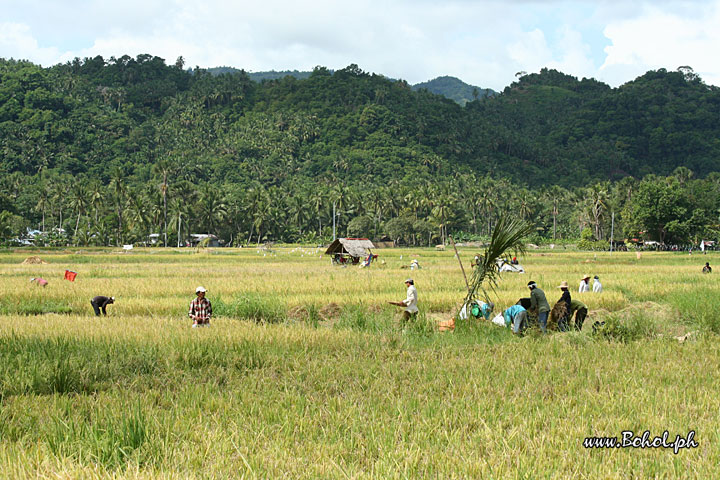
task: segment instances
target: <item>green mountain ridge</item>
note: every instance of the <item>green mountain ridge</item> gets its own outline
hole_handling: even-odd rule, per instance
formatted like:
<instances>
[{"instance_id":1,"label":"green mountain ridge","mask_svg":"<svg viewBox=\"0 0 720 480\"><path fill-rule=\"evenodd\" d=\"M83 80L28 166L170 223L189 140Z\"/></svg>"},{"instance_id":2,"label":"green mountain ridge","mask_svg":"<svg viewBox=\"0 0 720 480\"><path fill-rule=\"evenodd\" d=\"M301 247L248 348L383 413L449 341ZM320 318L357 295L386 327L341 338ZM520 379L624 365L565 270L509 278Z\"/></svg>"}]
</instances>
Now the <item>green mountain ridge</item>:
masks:
<instances>
[{"instance_id":1,"label":"green mountain ridge","mask_svg":"<svg viewBox=\"0 0 720 480\"><path fill-rule=\"evenodd\" d=\"M424 88L415 91L407 82L365 72L355 64L334 72L319 66L305 79L288 76L256 82L245 72L213 74L205 70L186 71L180 58L173 66L156 56L108 58L94 57L45 68L24 61L0 60L0 238L46 223L71 232L76 244L140 241L160 225L185 224L192 231L219 232L227 242L238 237L312 241L327 237L327 225L332 223L332 205L336 205L343 234L366 235L384 232L416 244L420 239L444 241L449 232L488 233L497 217L511 213L534 221L540 235L579 235L578 226L593 226L591 237L602 240L609 207L622 214L624 226L633 237L650 230L658 239L710 234L717 223L720 157L720 89L707 85L689 69L651 71L615 89L594 79L579 79L551 69L523 76L496 95L474 99L464 106ZM661 219L652 206L671 205ZM639 192L647 201L641 209L635 199ZM573 216L564 203L574 204Z\"/></svg>"},{"instance_id":2,"label":"green mountain ridge","mask_svg":"<svg viewBox=\"0 0 720 480\"><path fill-rule=\"evenodd\" d=\"M442 95L464 106L471 101L497 94L494 90L487 88L482 88L470 85L455 77L449 76L441 76L429 81L420 83L413 85L413 90L425 89L436 94Z\"/></svg>"},{"instance_id":3,"label":"green mountain ridge","mask_svg":"<svg viewBox=\"0 0 720 480\"><path fill-rule=\"evenodd\" d=\"M470 101L497 94L494 90L487 88L483 88L470 85L455 77L449 76L442 76L431 80L412 85L413 90L418 90L425 89L431 92L445 97L455 101L462 106ZM246 73L251 80L258 82L265 80L278 80L288 76L298 79L305 79L309 78L312 72L292 70L281 71L247 72L231 67L215 67L207 70L214 75L218 75L228 73Z\"/></svg>"}]
</instances>

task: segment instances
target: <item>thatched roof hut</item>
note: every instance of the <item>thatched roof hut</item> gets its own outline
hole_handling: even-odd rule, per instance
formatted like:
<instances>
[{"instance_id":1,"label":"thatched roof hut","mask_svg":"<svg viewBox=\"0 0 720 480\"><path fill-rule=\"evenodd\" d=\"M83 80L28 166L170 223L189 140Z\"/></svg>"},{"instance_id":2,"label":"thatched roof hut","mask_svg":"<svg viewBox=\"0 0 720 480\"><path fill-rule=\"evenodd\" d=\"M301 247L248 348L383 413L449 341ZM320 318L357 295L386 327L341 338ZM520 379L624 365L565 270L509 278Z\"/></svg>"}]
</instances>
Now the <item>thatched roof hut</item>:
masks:
<instances>
[{"instance_id":1,"label":"thatched roof hut","mask_svg":"<svg viewBox=\"0 0 720 480\"><path fill-rule=\"evenodd\" d=\"M368 255L367 249L375 248L374 244L368 238L339 238L332 242L324 254L331 255L336 255L338 254L351 256L355 258L359 258Z\"/></svg>"},{"instance_id":2,"label":"thatched roof hut","mask_svg":"<svg viewBox=\"0 0 720 480\"><path fill-rule=\"evenodd\" d=\"M395 242L391 238L386 235L385 236L378 238L375 239L374 244L375 248L381 249L382 248L394 248L395 246Z\"/></svg>"}]
</instances>

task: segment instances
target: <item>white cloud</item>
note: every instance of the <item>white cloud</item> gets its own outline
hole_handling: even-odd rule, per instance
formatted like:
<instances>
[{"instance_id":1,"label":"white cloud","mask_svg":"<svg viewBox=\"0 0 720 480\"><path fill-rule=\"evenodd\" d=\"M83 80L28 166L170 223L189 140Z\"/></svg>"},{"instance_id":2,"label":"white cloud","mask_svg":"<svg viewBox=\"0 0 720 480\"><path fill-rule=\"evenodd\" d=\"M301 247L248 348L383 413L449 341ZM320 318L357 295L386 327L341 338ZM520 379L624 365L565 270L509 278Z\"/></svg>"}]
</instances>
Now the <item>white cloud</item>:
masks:
<instances>
[{"instance_id":1,"label":"white cloud","mask_svg":"<svg viewBox=\"0 0 720 480\"><path fill-rule=\"evenodd\" d=\"M58 49L53 47L47 48L41 48L33 35L29 26L24 24L5 22L7 23L0 23L0 56L7 58L21 59L25 59L44 64L48 64L54 62L60 55Z\"/></svg>"},{"instance_id":2,"label":"white cloud","mask_svg":"<svg viewBox=\"0 0 720 480\"><path fill-rule=\"evenodd\" d=\"M348 3L331 0L265 0L261 2L233 2L221 0L127 0L121 3L90 0L61 2L46 0L2 0L7 3L2 16L9 20L0 26L0 56L30 59L46 66L77 57L153 54L172 64L179 55L185 57L188 66L212 67L226 65L253 71L289 69L307 70L319 64L336 70L356 62L362 69L415 83L443 75L453 75L478 86L501 89L513 81L516 71L537 71L542 67L554 68L579 77L596 77L615 86L630 80L652 68L674 69L681 65L690 65L709 83L720 84L720 64L714 53L720 46L718 0L682 1L682 8L672 1L640 2L545 1L395 0L356 0ZM602 31L613 44L603 53Z\"/></svg>"},{"instance_id":3,"label":"white cloud","mask_svg":"<svg viewBox=\"0 0 720 480\"><path fill-rule=\"evenodd\" d=\"M648 70L663 68L674 70L683 65L691 66L703 79L706 83L720 84L720 58L715 54L720 48L720 9L717 1L714 6L707 6L703 17L682 16L682 12L670 13L653 7L648 9L638 18L613 22L606 27L605 34L612 41L612 45L606 48L607 58L599 70L613 83L621 83L643 74Z\"/></svg>"},{"instance_id":4,"label":"white cloud","mask_svg":"<svg viewBox=\"0 0 720 480\"><path fill-rule=\"evenodd\" d=\"M589 45L584 41L581 33L568 27L563 27L561 33L561 39L559 43L562 47L559 53L559 59L554 59L548 63L548 68L554 68L565 73L580 77L593 77L596 73L596 68L591 58L591 50Z\"/></svg>"},{"instance_id":5,"label":"white cloud","mask_svg":"<svg viewBox=\"0 0 720 480\"><path fill-rule=\"evenodd\" d=\"M541 67L545 66L552 56L550 49L547 44L544 33L538 29L532 31L523 33L516 41L507 46L508 57L524 70L531 71L539 70Z\"/></svg>"}]
</instances>

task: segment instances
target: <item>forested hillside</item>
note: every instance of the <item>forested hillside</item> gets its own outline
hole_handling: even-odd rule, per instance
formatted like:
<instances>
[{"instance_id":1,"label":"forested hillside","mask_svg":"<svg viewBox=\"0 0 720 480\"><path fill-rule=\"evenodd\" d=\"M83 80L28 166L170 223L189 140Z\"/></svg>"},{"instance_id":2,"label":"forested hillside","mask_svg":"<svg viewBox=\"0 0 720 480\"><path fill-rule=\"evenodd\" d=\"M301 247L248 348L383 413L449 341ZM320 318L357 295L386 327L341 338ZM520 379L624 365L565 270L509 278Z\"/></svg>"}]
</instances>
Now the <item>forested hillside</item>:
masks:
<instances>
[{"instance_id":1,"label":"forested hillside","mask_svg":"<svg viewBox=\"0 0 720 480\"><path fill-rule=\"evenodd\" d=\"M486 89L467 84L458 78L449 76L442 76L429 81L420 83L413 85L412 89L416 91L424 89L436 94L444 96L453 100L465 107L467 102L497 94L491 89Z\"/></svg>"},{"instance_id":2,"label":"forested hillside","mask_svg":"<svg viewBox=\"0 0 720 480\"><path fill-rule=\"evenodd\" d=\"M196 231L215 233L228 242L273 240L312 241L326 238L334 203L341 234L373 235L388 234L409 243L443 241L448 232L482 235L497 217L511 212L537 222L538 238L577 237L582 227L590 227L597 239L607 238L608 210L629 212L624 226L637 232L650 230L647 225L630 222L636 203L629 201L647 173L671 178L650 177L643 182L685 186L671 191L687 200L655 235L675 242L714 232L718 222L718 175L695 181L720 169L720 91L703 83L691 70L653 71L618 88L548 70L522 77L498 95L469 102L465 107L425 90L413 91L407 83L365 73L355 65L333 72L318 66L306 80L292 77L254 82L243 72L214 75L204 70L187 71L181 57L172 65L157 57L142 54L136 58L90 58L45 68L25 62L0 60L0 165L3 175L0 203L2 239L20 238L27 227L62 227L66 233L57 242L110 244L145 241L149 233L166 232L174 241ZM699 187L714 197L697 196Z\"/></svg>"}]
</instances>

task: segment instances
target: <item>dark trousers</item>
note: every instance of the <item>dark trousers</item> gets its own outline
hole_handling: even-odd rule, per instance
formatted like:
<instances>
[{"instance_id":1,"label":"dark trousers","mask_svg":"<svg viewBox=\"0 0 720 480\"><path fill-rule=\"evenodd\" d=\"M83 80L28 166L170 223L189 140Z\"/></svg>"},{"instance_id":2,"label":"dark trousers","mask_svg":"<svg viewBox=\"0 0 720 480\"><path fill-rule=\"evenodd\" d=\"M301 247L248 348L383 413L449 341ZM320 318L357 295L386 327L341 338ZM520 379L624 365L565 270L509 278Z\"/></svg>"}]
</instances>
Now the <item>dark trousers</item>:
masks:
<instances>
[{"instance_id":1,"label":"dark trousers","mask_svg":"<svg viewBox=\"0 0 720 480\"><path fill-rule=\"evenodd\" d=\"M94 312L96 316L100 316L101 311L101 307L95 303L91 300L91 302L90 302L94 310ZM104 307L103 309L103 314L106 314Z\"/></svg>"},{"instance_id":2,"label":"dark trousers","mask_svg":"<svg viewBox=\"0 0 720 480\"><path fill-rule=\"evenodd\" d=\"M403 314L402 319L403 323L407 323L410 320L415 320L416 317L418 312L415 312L411 313L407 311L403 311Z\"/></svg>"},{"instance_id":3,"label":"dark trousers","mask_svg":"<svg viewBox=\"0 0 720 480\"><path fill-rule=\"evenodd\" d=\"M558 319L558 330L562 332L565 332L569 330L569 320L567 315L564 316Z\"/></svg>"},{"instance_id":4,"label":"dark trousers","mask_svg":"<svg viewBox=\"0 0 720 480\"><path fill-rule=\"evenodd\" d=\"M547 329L547 325L548 313L550 312L541 312L539 313L538 314L538 320L542 332L545 333Z\"/></svg>"},{"instance_id":5,"label":"dark trousers","mask_svg":"<svg viewBox=\"0 0 720 480\"><path fill-rule=\"evenodd\" d=\"M576 330L581 331L583 326L583 324L588 312L587 308L582 308L578 309L575 315L575 328Z\"/></svg>"}]
</instances>

